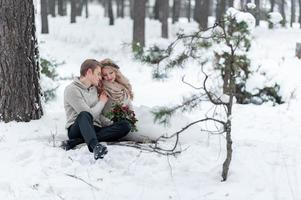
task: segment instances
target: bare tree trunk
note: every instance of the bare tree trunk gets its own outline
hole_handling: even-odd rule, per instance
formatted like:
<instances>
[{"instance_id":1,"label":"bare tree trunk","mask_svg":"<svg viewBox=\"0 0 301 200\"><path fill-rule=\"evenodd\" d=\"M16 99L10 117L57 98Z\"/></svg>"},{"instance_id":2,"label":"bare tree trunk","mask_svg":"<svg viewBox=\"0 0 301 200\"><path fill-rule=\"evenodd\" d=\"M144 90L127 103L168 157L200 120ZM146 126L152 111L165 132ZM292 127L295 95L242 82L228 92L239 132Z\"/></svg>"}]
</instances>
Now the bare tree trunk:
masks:
<instances>
[{"instance_id":1,"label":"bare tree trunk","mask_svg":"<svg viewBox=\"0 0 301 200\"><path fill-rule=\"evenodd\" d=\"M83 6L84 2L83 1L85 0L77 0L76 3L76 16L82 16L83 7L85 6Z\"/></svg>"},{"instance_id":2,"label":"bare tree trunk","mask_svg":"<svg viewBox=\"0 0 301 200\"><path fill-rule=\"evenodd\" d=\"M260 4L260 0L255 0L256 8L255 18L256 20L256 26L259 26L260 22L261 11L260 10L261 5Z\"/></svg>"},{"instance_id":3,"label":"bare tree trunk","mask_svg":"<svg viewBox=\"0 0 301 200\"><path fill-rule=\"evenodd\" d=\"M295 8L295 2L296 4L295 0L291 0L291 15L290 26L293 27L293 23L295 22L295 16L296 18L295 13L296 9Z\"/></svg>"},{"instance_id":4,"label":"bare tree trunk","mask_svg":"<svg viewBox=\"0 0 301 200\"><path fill-rule=\"evenodd\" d=\"M191 20L191 0L187 0L186 11L186 15L189 23Z\"/></svg>"},{"instance_id":5,"label":"bare tree trunk","mask_svg":"<svg viewBox=\"0 0 301 200\"><path fill-rule=\"evenodd\" d=\"M124 0L116 0L116 6L117 4L116 9L116 14L117 18L124 18Z\"/></svg>"},{"instance_id":6,"label":"bare tree trunk","mask_svg":"<svg viewBox=\"0 0 301 200\"><path fill-rule=\"evenodd\" d=\"M270 7L270 12L273 12L274 10L275 4L275 0L270 0L271 8Z\"/></svg>"},{"instance_id":7,"label":"bare tree trunk","mask_svg":"<svg viewBox=\"0 0 301 200\"><path fill-rule=\"evenodd\" d=\"M70 0L71 2L71 21L69 22L74 23L76 23L76 10L77 12L76 8L77 10L76 3L77 0Z\"/></svg>"},{"instance_id":8,"label":"bare tree trunk","mask_svg":"<svg viewBox=\"0 0 301 200\"><path fill-rule=\"evenodd\" d=\"M216 15L216 21L222 25L223 24L222 20L223 22L223 17L225 13L226 7L226 0L217 0Z\"/></svg>"},{"instance_id":9,"label":"bare tree trunk","mask_svg":"<svg viewBox=\"0 0 301 200\"><path fill-rule=\"evenodd\" d=\"M48 17L48 4L47 6L48 0L41 0L41 33L44 34L48 34L49 32Z\"/></svg>"},{"instance_id":10,"label":"bare tree trunk","mask_svg":"<svg viewBox=\"0 0 301 200\"><path fill-rule=\"evenodd\" d=\"M201 9L200 11L201 15L200 22L200 26L202 29L206 29L208 26L208 21L210 6L209 8L210 4L210 0L201 0L201 4L200 9Z\"/></svg>"},{"instance_id":11,"label":"bare tree trunk","mask_svg":"<svg viewBox=\"0 0 301 200\"><path fill-rule=\"evenodd\" d=\"M244 0L240 0L240 9L243 10L245 6L245 1Z\"/></svg>"},{"instance_id":12,"label":"bare tree trunk","mask_svg":"<svg viewBox=\"0 0 301 200\"><path fill-rule=\"evenodd\" d=\"M172 21L173 25L174 23L179 21L180 12L181 8L181 0L174 0L173 3L173 12Z\"/></svg>"},{"instance_id":13,"label":"bare tree trunk","mask_svg":"<svg viewBox=\"0 0 301 200\"><path fill-rule=\"evenodd\" d=\"M125 4L124 0L120 0L121 2L120 15L121 18L124 18L124 14Z\"/></svg>"},{"instance_id":14,"label":"bare tree trunk","mask_svg":"<svg viewBox=\"0 0 301 200\"><path fill-rule=\"evenodd\" d=\"M202 10L201 8L202 4L202 0L195 0L195 5L193 13L193 19L200 24L201 22L202 15L201 10Z\"/></svg>"},{"instance_id":15,"label":"bare tree trunk","mask_svg":"<svg viewBox=\"0 0 301 200\"><path fill-rule=\"evenodd\" d=\"M229 0L229 7L233 7L234 5L234 0Z\"/></svg>"},{"instance_id":16,"label":"bare tree trunk","mask_svg":"<svg viewBox=\"0 0 301 200\"><path fill-rule=\"evenodd\" d=\"M109 21L109 25L114 25L114 17L112 5L112 0L108 0L108 9Z\"/></svg>"},{"instance_id":17,"label":"bare tree trunk","mask_svg":"<svg viewBox=\"0 0 301 200\"><path fill-rule=\"evenodd\" d=\"M61 16L66 16L67 14L67 4L66 0L58 0L58 15Z\"/></svg>"},{"instance_id":18,"label":"bare tree trunk","mask_svg":"<svg viewBox=\"0 0 301 200\"><path fill-rule=\"evenodd\" d=\"M296 55L300 60L301 58L301 43L296 43ZM300 0L300 1L301 1L301 0Z\"/></svg>"},{"instance_id":19,"label":"bare tree trunk","mask_svg":"<svg viewBox=\"0 0 301 200\"><path fill-rule=\"evenodd\" d=\"M281 14L283 18L282 22L281 20L281 24L284 28L286 25L286 21L285 6L285 0L281 0L280 9Z\"/></svg>"},{"instance_id":20,"label":"bare tree trunk","mask_svg":"<svg viewBox=\"0 0 301 200\"><path fill-rule=\"evenodd\" d=\"M41 102L41 89L39 83L39 66L38 59L39 55L37 45L35 21L34 6L32 0L23 1L17 0L0 0L0 36L1 40L0 51L0 121L8 122L13 121L18 121L27 122L33 119L39 119L43 114Z\"/></svg>"},{"instance_id":21,"label":"bare tree trunk","mask_svg":"<svg viewBox=\"0 0 301 200\"><path fill-rule=\"evenodd\" d=\"M270 0L271 7L270 8L270 12L274 12L275 2L275 0ZM270 29L273 28L273 23L269 22L269 25L268 26Z\"/></svg>"},{"instance_id":22,"label":"bare tree trunk","mask_svg":"<svg viewBox=\"0 0 301 200\"><path fill-rule=\"evenodd\" d=\"M145 0L134 0L133 17L134 17L133 32L133 46L138 44L142 47L146 46L145 45Z\"/></svg>"},{"instance_id":23,"label":"bare tree trunk","mask_svg":"<svg viewBox=\"0 0 301 200\"><path fill-rule=\"evenodd\" d=\"M85 15L87 19L89 17L88 4L88 0L84 0L85 8Z\"/></svg>"},{"instance_id":24,"label":"bare tree trunk","mask_svg":"<svg viewBox=\"0 0 301 200\"><path fill-rule=\"evenodd\" d=\"M134 1L136 0L129 0L130 6L130 13L131 19L134 19L134 3L135 5ZM144 1L146 0L142 0Z\"/></svg>"},{"instance_id":25,"label":"bare tree trunk","mask_svg":"<svg viewBox=\"0 0 301 200\"><path fill-rule=\"evenodd\" d=\"M228 94L229 96L229 101L226 106L227 108L227 121L225 126L226 138L226 145L227 153L226 158L223 164L223 168L222 175L223 181L226 181L228 176L229 169L232 158L232 151L233 153L232 144L231 134L232 128L231 118L232 114L232 109L235 92L235 69L233 69L234 58L235 56L235 52L234 48L231 47L231 61L230 59L231 64L226 66L225 73L226 81L224 78L224 89L227 88L224 92L224 94Z\"/></svg>"},{"instance_id":26,"label":"bare tree trunk","mask_svg":"<svg viewBox=\"0 0 301 200\"><path fill-rule=\"evenodd\" d=\"M48 4L49 12L53 18L54 17L56 16L55 10L57 9L55 9L56 7L56 0L48 0Z\"/></svg>"},{"instance_id":27,"label":"bare tree trunk","mask_svg":"<svg viewBox=\"0 0 301 200\"><path fill-rule=\"evenodd\" d=\"M160 0L156 0L155 3L153 13L154 11L154 19L159 20L160 20L160 13L159 15L160 9Z\"/></svg>"},{"instance_id":28,"label":"bare tree trunk","mask_svg":"<svg viewBox=\"0 0 301 200\"><path fill-rule=\"evenodd\" d=\"M301 29L301 0L298 0L299 4L299 21L298 19L299 23Z\"/></svg>"},{"instance_id":29,"label":"bare tree trunk","mask_svg":"<svg viewBox=\"0 0 301 200\"><path fill-rule=\"evenodd\" d=\"M161 6L160 10L161 22L162 36L161 34L162 38L168 38L168 25L169 9L169 0L160 0Z\"/></svg>"}]
</instances>

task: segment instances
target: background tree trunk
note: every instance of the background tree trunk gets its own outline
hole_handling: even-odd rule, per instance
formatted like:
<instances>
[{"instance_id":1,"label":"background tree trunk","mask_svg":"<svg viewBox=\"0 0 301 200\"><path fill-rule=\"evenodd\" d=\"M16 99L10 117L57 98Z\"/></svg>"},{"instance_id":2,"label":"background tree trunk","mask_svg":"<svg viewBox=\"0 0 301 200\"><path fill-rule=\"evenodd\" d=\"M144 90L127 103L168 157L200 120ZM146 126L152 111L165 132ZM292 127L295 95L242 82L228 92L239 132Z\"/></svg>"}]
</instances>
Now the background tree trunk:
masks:
<instances>
[{"instance_id":1,"label":"background tree trunk","mask_svg":"<svg viewBox=\"0 0 301 200\"><path fill-rule=\"evenodd\" d=\"M200 9L201 16L200 21L200 26L203 30L204 29L208 28L208 21L210 6L210 0L201 0L201 9L200 7L201 11Z\"/></svg>"},{"instance_id":2,"label":"background tree trunk","mask_svg":"<svg viewBox=\"0 0 301 200\"><path fill-rule=\"evenodd\" d=\"M85 17L88 18L89 16L88 4L88 0L84 0L85 12Z\"/></svg>"},{"instance_id":3,"label":"background tree trunk","mask_svg":"<svg viewBox=\"0 0 301 200\"><path fill-rule=\"evenodd\" d=\"M270 12L273 12L274 10L275 4L275 0L270 0L271 7L270 8Z\"/></svg>"},{"instance_id":4,"label":"background tree trunk","mask_svg":"<svg viewBox=\"0 0 301 200\"><path fill-rule=\"evenodd\" d=\"M226 0L217 0L216 13L216 20L217 22L221 22L222 24L220 25L224 24L222 22L224 14L225 14L226 6Z\"/></svg>"},{"instance_id":5,"label":"background tree trunk","mask_svg":"<svg viewBox=\"0 0 301 200\"><path fill-rule=\"evenodd\" d=\"M124 18L124 12L125 4L124 0L120 0L121 4L120 13L120 17L123 18Z\"/></svg>"},{"instance_id":6,"label":"background tree trunk","mask_svg":"<svg viewBox=\"0 0 301 200\"><path fill-rule=\"evenodd\" d=\"M136 45L137 43L141 46L144 47L145 45L145 0L134 0L133 15L134 19L133 32L133 45Z\"/></svg>"},{"instance_id":7,"label":"background tree trunk","mask_svg":"<svg viewBox=\"0 0 301 200\"><path fill-rule=\"evenodd\" d=\"M130 6L130 15L131 19L134 19L134 1L136 0L129 0ZM145 5L145 0L143 0L144 2Z\"/></svg>"},{"instance_id":8,"label":"background tree trunk","mask_svg":"<svg viewBox=\"0 0 301 200\"><path fill-rule=\"evenodd\" d=\"M187 0L186 11L186 16L188 20L189 23L191 20L191 0Z\"/></svg>"},{"instance_id":9,"label":"background tree trunk","mask_svg":"<svg viewBox=\"0 0 301 200\"><path fill-rule=\"evenodd\" d=\"M229 7L233 7L234 5L234 0L229 0Z\"/></svg>"},{"instance_id":10,"label":"background tree trunk","mask_svg":"<svg viewBox=\"0 0 301 200\"><path fill-rule=\"evenodd\" d=\"M67 14L67 4L66 0L58 0L58 15L61 16L66 16Z\"/></svg>"},{"instance_id":11,"label":"background tree trunk","mask_svg":"<svg viewBox=\"0 0 301 200\"><path fill-rule=\"evenodd\" d=\"M173 12L172 21L173 25L174 23L179 21L180 12L181 8L181 0L174 0L173 3Z\"/></svg>"},{"instance_id":12,"label":"background tree trunk","mask_svg":"<svg viewBox=\"0 0 301 200\"><path fill-rule=\"evenodd\" d=\"M48 7L47 3L48 5L48 0L41 0L41 33L44 34L48 34L49 32L48 17Z\"/></svg>"},{"instance_id":13,"label":"background tree trunk","mask_svg":"<svg viewBox=\"0 0 301 200\"><path fill-rule=\"evenodd\" d=\"M71 21L69 22L74 23L76 23L76 8L77 10L76 5L76 1L78 0L72 0L70 1L71 5Z\"/></svg>"},{"instance_id":14,"label":"background tree trunk","mask_svg":"<svg viewBox=\"0 0 301 200\"><path fill-rule=\"evenodd\" d=\"M153 13L154 11L154 19L156 20L160 20L159 11L160 13L160 0L156 0L154 6Z\"/></svg>"},{"instance_id":15,"label":"background tree trunk","mask_svg":"<svg viewBox=\"0 0 301 200\"><path fill-rule=\"evenodd\" d=\"M56 0L48 0L48 1L49 15L50 13L52 17L55 17L56 15L55 11L56 9L55 10L56 6Z\"/></svg>"},{"instance_id":16,"label":"background tree trunk","mask_svg":"<svg viewBox=\"0 0 301 200\"><path fill-rule=\"evenodd\" d=\"M271 7L270 8L270 12L274 12L275 2L275 0L270 0ZM269 25L268 26L270 29L273 28L273 23L269 22Z\"/></svg>"},{"instance_id":17,"label":"background tree trunk","mask_svg":"<svg viewBox=\"0 0 301 200\"><path fill-rule=\"evenodd\" d=\"M160 10L161 22L162 38L168 38L168 25L169 9L169 0L159 0L161 1L161 5L159 6L161 6Z\"/></svg>"},{"instance_id":18,"label":"background tree trunk","mask_svg":"<svg viewBox=\"0 0 301 200\"><path fill-rule=\"evenodd\" d=\"M76 0L76 16L82 16L82 13L84 5L84 0Z\"/></svg>"},{"instance_id":19,"label":"background tree trunk","mask_svg":"<svg viewBox=\"0 0 301 200\"><path fill-rule=\"evenodd\" d=\"M281 0L280 8L280 12L283 18L282 22L281 20L281 24L284 28L286 25L286 21L285 6L285 0Z\"/></svg>"},{"instance_id":20,"label":"background tree trunk","mask_svg":"<svg viewBox=\"0 0 301 200\"><path fill-rule=\"evenodd\" d=\"M108 0L108 9L109 21L109 25L114 25L114 17L112 4L112 0Z\"/></svg>"},{"instance_id":21,"label":"background tree trunk","mask_svg":"<svg viewBox=\"0 0 301 200\"><path fill-rule=\"evenodd\" d=\"M201 22L202 13L201 12L202 8L201 10L202 2L204 0L195 0L195 5L193 13L193 19L200 24Z\"/></svg>"},{"instance_id":22,"label":"background tree trunk","mask_svg":"<svg viewBox=\"0 0 301 200\"><path fill-rule=\"evenodd\" d=\"M301 43L296 43L296 55L300 60L301 58Z\"/></svg>"},{"instance_id":23,"label":"background tree trunk","mask_svg":"<svg viewBox=\"0 0 301 200\"><path fill-rule=\"evenodd\" d=\"M301 29L301 0L298 0L299 4L299 21L298 19L299 23Z\"/></svg>"},{"instance_id":24,"label":"background tree trunk","mask_svg":"<svg viewBox=\"0 0 301 200\"><path fill-rule=\"evenodd\" d=\"M23 1L17 0L0 0L0 36L1 40L0 51L0 120L5 122L14 121L22 121L27 122L33 119L39 119L43 114L41 102L41 89L39 83L39 70L37 42L35 34L36 30L35 23L34 5L32 0Z\"/></svg>"},{"instance_id":25,"label":"background tree trunk","mask_svg":"<svg viewBox=\"0 0 301 200\"><path fill-rule=\"evenodd\" d=\"M256 26L259 26L261 17L261 13L260 8L261 7L260 0L255 0L256 8L255 18L256 20Z\"/></svg>"},{"instance_id":26,"label":"background tree trunk","mask_svg":"<svg viewBox=\"0 0 301 200\"><path fill-rule=\"evenodd\" d=\"M295 16L296 18L295 13L295 9L296 11L295 6L295 0L291 0L291 15L290 26L293 27L293 23L295 22Z\"/></svg>"}]
</instances>

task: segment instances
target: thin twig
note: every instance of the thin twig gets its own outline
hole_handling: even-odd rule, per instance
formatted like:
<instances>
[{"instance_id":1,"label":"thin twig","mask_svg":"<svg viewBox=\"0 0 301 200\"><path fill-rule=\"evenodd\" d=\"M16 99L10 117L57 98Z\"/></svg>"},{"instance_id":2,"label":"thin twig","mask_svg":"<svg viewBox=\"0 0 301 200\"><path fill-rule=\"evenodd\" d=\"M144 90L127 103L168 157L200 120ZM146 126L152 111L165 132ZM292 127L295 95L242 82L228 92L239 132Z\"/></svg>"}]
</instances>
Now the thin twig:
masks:
<instances>
[{"instance_id":1,"label":"thin twig","mask_svg":"<svg viewBox=\"0 0 301 200\"><path fill-rule=\"evenodd\" d=\"M74 178L83 182L90 186L92 188L96 189L97 191L101 190L99 188L95 186L90 183L89 183L83 179L79 177L78 177L75 175L65 173L65 175L69 176L70 177Z\"/></svg>"}]
</instances>

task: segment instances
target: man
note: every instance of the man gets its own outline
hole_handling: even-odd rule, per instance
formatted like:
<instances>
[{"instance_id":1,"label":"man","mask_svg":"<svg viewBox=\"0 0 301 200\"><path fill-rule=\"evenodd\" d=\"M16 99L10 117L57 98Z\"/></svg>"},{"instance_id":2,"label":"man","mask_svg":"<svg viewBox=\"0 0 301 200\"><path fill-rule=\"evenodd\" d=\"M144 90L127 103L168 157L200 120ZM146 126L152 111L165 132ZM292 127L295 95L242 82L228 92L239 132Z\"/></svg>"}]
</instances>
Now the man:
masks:
<instances>
[{"instance_id":1,"label":"man","mask_svg":"<svg viewBox=\"0 0 301 200\"><path fill-rule=\"evenodd\" d=\"M62 147L67 150L71 149L78 144L85 142L90 152L93 152L96 160L103 157L108 152L107 147L99 143L102 141L115 141L123 137L129 133L131 126L129 122L125 120L113 123L102 115L102 111L108 99L105 93L98 94L97 87L102 79L101 74L101 64L97 61L93 59L87 59L82 63L80 71L80 77L74 79L74 81L65 88L64 95L64 106L66 113L67 122L66 123L66 127L68 131L68 136L69 140L67 140L62 143Z\"/></svg>"}]
</instances>

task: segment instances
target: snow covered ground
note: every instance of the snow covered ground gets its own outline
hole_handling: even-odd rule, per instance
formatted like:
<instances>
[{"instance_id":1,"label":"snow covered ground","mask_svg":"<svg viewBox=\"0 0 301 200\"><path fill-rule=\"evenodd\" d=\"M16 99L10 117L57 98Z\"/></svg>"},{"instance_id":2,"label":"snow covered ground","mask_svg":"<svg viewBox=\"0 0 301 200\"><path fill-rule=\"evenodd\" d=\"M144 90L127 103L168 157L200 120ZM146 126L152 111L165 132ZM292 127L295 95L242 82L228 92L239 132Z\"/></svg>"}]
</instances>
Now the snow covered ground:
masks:
<instances>
[{"instance_id":1,"label":"snow covered ground","mask_svg":"<svg viewBox=\"0 0 301 200\"><path fill-rule=\"evenodd\" d=\"M281 92L286 100L285 104L273 106L269 103L260 106L252 105L235 105L233 119L233 157L227 182L221 182L220 174L225 155L225 136L209 135L201 132L197 126L183 133L181 144L186 150L176 157L167 157L126 147L108 145L109 153L104 159L95 161L85 146L66 152L58 147L61 140L66 139L66 133L64 129L65 117L63 106L63 89L71 80L60 80L56 99L44 106L45 115L41 119L25 123L0 123L0 199L64 199L68 200L81 199L152 199L164 200L168 199L211 200L301 200L301 122L301 61L294 57L295 42L301 41L301 29L281 29L269 30L263 26L255 30L251 56L253 65L261 65L263 71L268 71L268 78L271 82L276 81L281 84ZM50 35L38 35L41 56L66 63L58 67L59 77L68 77L79 74L79 66L85 58L102 59L108 57L118 62L122 71L130 80L134 88L135 96L134 104L141 119L151 134L172 133L198 116L198 112L186 115L177 114L170 127L162 127L152 124L148 112L150 107L173 104L179 102L182 94L188 94L193 90L179 80L183 73L189 75L196 74L198 66L192 66L184 71L180 69L175 71L167 82L159 82L151 80L151 68L132 59L129 47L122 44L131 42L132 22L128 19L116 19L116 26L108 27L108 19L102 18L102 9L96 5L90 8L91 17L87 19L78 18L78 23L69 25L69 17L50 18ZM160 42L167 43L160 38L160 23L147 19L146 32L147 43ZM188 24L184 21L170 27L170 34L173 38L180 27L186 31L195 29L197 24Z\"/></svg>"}]
</instances>

